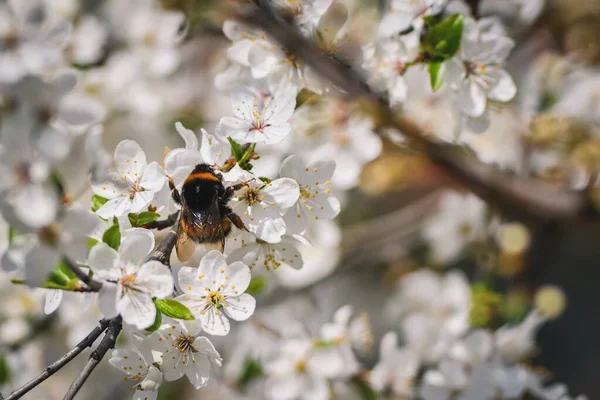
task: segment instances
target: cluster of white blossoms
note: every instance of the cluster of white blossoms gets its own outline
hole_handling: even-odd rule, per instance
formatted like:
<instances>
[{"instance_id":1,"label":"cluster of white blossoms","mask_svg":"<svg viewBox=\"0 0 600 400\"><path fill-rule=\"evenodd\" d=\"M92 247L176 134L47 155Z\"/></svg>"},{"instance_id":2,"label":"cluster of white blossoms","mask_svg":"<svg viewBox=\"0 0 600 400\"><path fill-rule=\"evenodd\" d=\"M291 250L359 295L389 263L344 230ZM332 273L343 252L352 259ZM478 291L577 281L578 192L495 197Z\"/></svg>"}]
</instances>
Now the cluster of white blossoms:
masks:
<instances>
[{"instance_id":1,"label":"cluster of white blossoms","mask_svg":"<svg viewBox=\"0 0 600 400\"><path fill-rule=\"evenodd\" d=\"M547 385L543 375L525 366L535 350L535 331L563 307L535 304L499 328L491 323L497 292L470 284L462 270L442 270L464 261L467 251L480 247L511 277L520 266L529 240L524 227L502 221L474 194L442 193L437 209L419 231L428 251L423 263L438 268L403 271L390 297L375 310L384 330L371 329L368 315L352 303L334 311L323 308L317 322L298 321L288 315L303 308L292 304L279 313L257 311L257 298L278 290L307 288L329 276L341 261L341 232L334 220L360 184L362 172L391 142L411 146L400 132L382 132L380 120L261 29L228 19L221 30L230 43L211 72L199 60L210 59L214 42L196 44L198 10L191 6L184 12L159 0L109 1L91 7L74 0L9 0L0 4L0 236L2 304L0 314L0 391L21 386L45 366L26 362L4 351L34 352L23 345L56 319L68 330L65 340L72 348L102 319L107 324L123 321L123 330L108 362L123 373L135 399L156 400L162 384L185 377L197 389L206 388L224 364L224 390L239 389L232 397L283 400L403 398L480 400L489 398L514 399L529 395L550 400L570 400L564 384ZM248 13L265 6L316 46L322 54L361 77L395 113L403 111L438 139L467 147L482 161L518 171L522 143L501 138L496 120L518 92L504 65L515 43L502 23L493 17L476 20L463 0L390 0L382 10L366 15L361 2L349 0L269 0L243 4ZM193 228L185 221L179 195L197 165L206 163L230 196L222 206L233 214L219 215L232 229L219 252L199 242L189 260L178 259L173 237ZM521 24L529 24L541 13L542 2L509 1ZM570 171L572 186L584 185L597 175ZM561 158L540 150L532 165ZM322 289L310 299L316 303L336 295ZM369 298L354 301L368 306L380 294L366 288ZM495 14L489 0L481 5L483 14ZM375 337L380 338L379 353L373 352ZM568 94L559 105L568 110ZM103 142L115 150L111 156L104 148ZM23 370L19 377L6 371Z\"/></svg>"}]
</instances>

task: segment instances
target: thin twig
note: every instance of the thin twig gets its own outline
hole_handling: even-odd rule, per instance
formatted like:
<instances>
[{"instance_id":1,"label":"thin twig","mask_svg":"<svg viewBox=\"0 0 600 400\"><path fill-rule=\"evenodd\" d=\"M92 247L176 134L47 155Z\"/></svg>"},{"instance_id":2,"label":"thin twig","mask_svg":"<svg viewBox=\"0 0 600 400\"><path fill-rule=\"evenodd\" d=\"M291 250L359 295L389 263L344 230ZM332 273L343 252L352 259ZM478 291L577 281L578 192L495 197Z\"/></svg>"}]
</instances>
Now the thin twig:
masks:
<instances>
[{"instance_id":1,"label":"thin twig","mask_svg":"<svg viewBox=\"0 0 600 400\"><path fill-rule=\"evenodd\" d=\"M176 222L179 215L179 211L178 210L177 212L170 214L167 219L161 220L157 220L144 225L143 226L144 228L149 229L153 229L162 230L174 226L172 225Z\"/></svg>"},{"instance_id":2,"label":"thin twig","mask_svg":"<svg viewBox=\"0 0 600 400\"><path fill-rule=\"evenodd\" d=\"M274 15L271 10L263 6L250 11L246 8L234 8L230 10L239 21L260 28L298 58L302 60L317 73L345 92L348 97L365 101L364 105L369 109L383 126L395 128L413 141L418 148L434 162L442 166L461 183L486 200L512 215L523 219L545 222L554 221L571 222L581 220L595 212L585 194L568 191L560 191L540 182L524 179L499 171L493 166L484 164L473 158L466 157L451 146L442 144L431 139L432 135L401 113L394 112L382 98L373 92L361 77L345 65L336 60L336 56L328 57L309 40L302 36L296 28Z\"/></svg>"},{"instance_id":3,"label":"thin twig","mask_svg":"<svg viewBox=\"0 0 600 400\"><path fill-rule=\"evenodd\" d=\"M82 340L71 350L54 363L50 365L37 377L11 393L5 400L14 400L18 399L43 382L67 364L84 350L92 345L95 341L107 328L109 324L108 320L103 319L99 322L99 326L96 327Z\"/></svg>"},{"instance_id":4,"label":"thin twig","mask_svg":"<svg viewBox=\"0 0 600 400\"><path fill-rule=\"evenodd\" d=\"M109 350L114 348L117 339L122 329L122 320L121 316L117 316L110 321L104 337L96 349L92 353L86 365L80 374L75 380L70 387L63 400L72 400L97 366Z\"/></svg>"},{"instance_id":5,"label":"thin twig","mask_svg":"<svg viewBox=\"0 0 600 400\"><path fill-rule=\"evenodd\" d=\"M66 257L63 257L63 261L67 266L77 277L81 281L88 286L91 291L99 291L102 286L102 283L93 279L93 278L84 272L81 268Z\"/></svg>"}]
</instances>

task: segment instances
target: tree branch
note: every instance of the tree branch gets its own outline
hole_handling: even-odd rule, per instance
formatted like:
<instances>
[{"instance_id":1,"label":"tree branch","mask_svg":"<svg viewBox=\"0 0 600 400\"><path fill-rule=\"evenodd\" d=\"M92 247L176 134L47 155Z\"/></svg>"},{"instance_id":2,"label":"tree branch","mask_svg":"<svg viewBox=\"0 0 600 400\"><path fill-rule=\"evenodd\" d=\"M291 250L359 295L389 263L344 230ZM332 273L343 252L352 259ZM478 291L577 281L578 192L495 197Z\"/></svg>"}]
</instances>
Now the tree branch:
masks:
<instances>
[{"instance_id":1,"label":"tree branch","mask_svg":"<svg viewBox=\"0 0 600 400\"><path fill-rule=\"evenodd\" d=\"M461 183L467 186L475 193L503 211L521 219L542 222L558 221L563 222L573 222L591 215L597 215L585 194L568 191L560 191L540 182L523 179L500 171L473 158L468 158L458 152L451 146L439 143L431 139L430 134L404 115L393 111L382 97L373 92L361 77L334 57L325 56L314 44L301 35L295 27L284 22L264 6L252 9L237 7L232 7L230 11L239 21L260 28L313 69L317 73L345 92L348 97L365 101L364 105L373 113L375 118L384 126L396 129L412 140L417 147L434 162L443 167Z\"/></svg>"},{"instance_id":2,"label":"tree branch","mask_svg":"<svg viewBox=\"0 0 600 400\"><path fill-rule=\"evenodd\" d=\"M109 320L102 319L97 327L93 330L71 350L54 363L50 365L38 376L26 384L11 393L5 400L14 400L18 399L43 382L67 364L85 349L91 346L100 335L106 330L109 325Z\"/></svg>"},{"instance_id":3,"label":"tree branch","mask_svg":"<svg viewBox=\"0 0 600 400\"><path fill-rule=\"evenodd\" d=\"M165 265L170 267L170 257L176 242L176 235L177 225L174 225L170 231L159 245L155 251L153 256L148 259L151 260L155 260L160 262Z\"/></svg>"},{"instance_id":4,"label":"tree branch","mask_svg":"<svg viewBox=\"0 0 600 400\"><path fill-rule=\"evenodd\" d=\"M93 279L93 278L84 272L81 268L66 257L63 257L63 261L68 267L77 277L81 281L89 287L93 291L99 291L102 286L102 283Z\"/></svg>"},{"instance_id":5,"label":"tree branch","mask_svg":"<svg viewBox=\"0 0 600 400\"><path fill-rule=\"evenodd\" d=\"M104 337L96 349L92 353L86 365L80 374L75 380L70 387L63 400L72 400L97 366L109 350L114 348L117 339L122 329L122 320L121 316L117 316L110 321Z\"/></svg>"}]
</instances>

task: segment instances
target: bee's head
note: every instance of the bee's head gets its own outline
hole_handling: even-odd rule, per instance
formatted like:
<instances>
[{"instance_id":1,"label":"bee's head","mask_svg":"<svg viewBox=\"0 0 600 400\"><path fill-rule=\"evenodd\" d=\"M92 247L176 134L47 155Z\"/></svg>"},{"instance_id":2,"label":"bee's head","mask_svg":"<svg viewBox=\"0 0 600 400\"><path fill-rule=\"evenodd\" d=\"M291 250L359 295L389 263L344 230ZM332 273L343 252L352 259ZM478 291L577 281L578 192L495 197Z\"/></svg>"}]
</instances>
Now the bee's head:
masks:
<instances>
[{"instance_id":1,"label":"bee's head","mask_svg":"<svg viewBox=\"0 0 600 400\"><path fill-rule=\"evenodd\" d=\"M216 165L212 165L205 163L200 163L195 166L192 172L193 173L207 172L213 174L215 173L215 171Z\"/></svg>"}]
</instances>

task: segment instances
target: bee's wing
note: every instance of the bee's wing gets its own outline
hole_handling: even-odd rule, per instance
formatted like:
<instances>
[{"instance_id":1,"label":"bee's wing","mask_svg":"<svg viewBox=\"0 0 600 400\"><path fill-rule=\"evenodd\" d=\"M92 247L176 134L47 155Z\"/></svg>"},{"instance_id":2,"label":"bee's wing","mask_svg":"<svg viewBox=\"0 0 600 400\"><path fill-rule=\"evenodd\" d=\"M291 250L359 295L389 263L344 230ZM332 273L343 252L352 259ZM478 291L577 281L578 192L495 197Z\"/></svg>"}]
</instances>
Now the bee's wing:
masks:
<instances>
[{"instance_id":1,"label":"bee's wing","mask_svg":"<svg viewBox=\"0 0 600 400\"><path fill-rule=\"evenodd\" d=\"M215 242L207 242L203 243L207 251L213 250L217 250L221 252L222 253L224 252L225 238L223 238L219 241Z\"/></svg>"},{"instance_id":2,"label":"bee's wing","mask_svg":"<svg viewBox=\"0 0 600 400\"><path fill-rule=\"evenodd\" d=\"M180 224L177 231L176 244L176 251L178 259L182 262L188 261L193 255L196 247L196 243L189 237Z\"/></svg>"}]
</instances>

